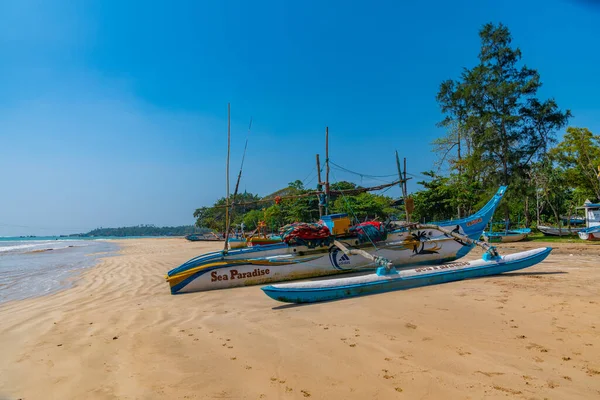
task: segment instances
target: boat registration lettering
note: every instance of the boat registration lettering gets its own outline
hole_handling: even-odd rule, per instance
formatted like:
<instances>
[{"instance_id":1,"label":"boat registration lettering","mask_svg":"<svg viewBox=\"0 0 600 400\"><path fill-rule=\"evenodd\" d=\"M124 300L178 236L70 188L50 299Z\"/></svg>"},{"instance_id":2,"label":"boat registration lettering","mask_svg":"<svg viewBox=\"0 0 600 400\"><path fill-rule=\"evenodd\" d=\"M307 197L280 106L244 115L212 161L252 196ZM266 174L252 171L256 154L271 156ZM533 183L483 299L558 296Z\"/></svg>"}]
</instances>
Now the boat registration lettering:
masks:
<instances>
[{"instance_id":1,"label":"boat registration lettering","mask_svg":"<svg viewBox=\"0 0 600 400\"><path fill-rule=\"evenodd\" d=\"M471 221L468 221L465 225L469 227L476 224L482 222L482 218L481 217L476 219L475 219Z\"/></svg>"},{"instance_id":2,"label":"boat registration lettering","mask_svg":"<svg viewBox=\"0 0 600 400\"><path fill-rule=\"evenodd\" d=\"M415 269L415 272L421 272L436 271L450 269L468 265L468 262L460 262L456 263L452 263L443 265L433 266L418 268Z\"/></svg>"},{"instance_id":3,"label":"boat registration lettering","mask_svg":"<svg viewBox=\"0 0 600 400\"><path fill-rule=\"evenodd\" d=\"M237 270L233 269L229 271L229 274L219 274L218 271L213 271L211 274L211 282L222 281L226 281L231 280L248 278L261 276L270 274L270 269L260 269L256 268L251 272L245 272L241 273Z\"/></svg>"}]
</instances>

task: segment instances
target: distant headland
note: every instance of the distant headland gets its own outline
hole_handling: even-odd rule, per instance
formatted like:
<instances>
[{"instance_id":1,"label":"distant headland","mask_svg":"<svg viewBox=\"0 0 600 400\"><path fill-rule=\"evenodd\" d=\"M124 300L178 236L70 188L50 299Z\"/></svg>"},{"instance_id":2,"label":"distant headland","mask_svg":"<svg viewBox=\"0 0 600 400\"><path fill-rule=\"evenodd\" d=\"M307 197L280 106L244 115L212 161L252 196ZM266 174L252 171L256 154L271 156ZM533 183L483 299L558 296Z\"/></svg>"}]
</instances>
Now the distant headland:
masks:
<instances>
[{"instance_id":1,"label":"distant headland","mask_svg":"<svg viewBox=\"0 0 600 400\"><path fill-rule=\"evenodd\" d=\"M194 233L203 233L210 230L207 229L194 227L193 225L189 225L169 227L158 227L154 225L139 225L135 226L114 228L97 228L86 233L82 233L67 235L61 235L61 237L120 237L143 236L185 236Z\"/></svg>"}]
</instances>

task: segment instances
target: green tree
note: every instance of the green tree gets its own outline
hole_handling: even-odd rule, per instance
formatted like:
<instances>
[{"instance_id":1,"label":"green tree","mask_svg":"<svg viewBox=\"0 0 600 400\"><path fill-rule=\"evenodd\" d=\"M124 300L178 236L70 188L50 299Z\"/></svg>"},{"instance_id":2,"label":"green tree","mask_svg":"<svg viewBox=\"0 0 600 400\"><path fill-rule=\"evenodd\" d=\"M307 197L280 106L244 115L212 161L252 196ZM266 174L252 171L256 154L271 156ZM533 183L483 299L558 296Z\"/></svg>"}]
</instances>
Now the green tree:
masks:
<instances>
[{"instance_id":1,"label":"green tree","mask_svg":"<svg viewBox=\"0 0 600 400\"><path fill-rule=\"evenodd\" d=\"M600 165L600 136L594 134L586 128L569 127L561 142L555 148L551 150L551 154L560 166L565 169L566 179L571 185L576 187L581 191L584 196L592 196L600 200L600 182L598 176Z\"/></svg>"},{"instance_id":2,"label":"green tree","mask_svg":"<svg viewBox=\"0 0 600 400\"><path fill-rule=\"evenodd\" d=\"M221 231L225 231L226 198L224 197L216 201L212 207L203 207L196 209L193 215L196 220L196 226L201 227L206 227L210 229ZM234 204L232 211L233 217L231 222L239 224L243 221L243 216L246 212L260 208L260 204L256 202L261 198L257 195L245 192L235 195L237 196L230 195L230 204Z\"/></svg>"},{"instance_id":3,"label":"green tree","mask_svg":"<svg viewBox=\"0 0 600 400\"><path fill-rule=\"evenodd\" d=\"M455 151L456 157L450 160L450 168L469 181L479 181L483 187L503 185L511 185L508 197L521 198L532 195L532 191L527 189L528 185L512 185L518 181L525 179L532 163L545 158L549 146L555 139L555 132L567 124L571 111L561 111L553 99L541 101L536 96L542 82L537 71L521 64L521 50L512 47L512 38L507 26L488 23L483 26L479 33L481 44L478 66L463 71L460 80L448 80L441 83L437 99L446 118L440 124L448 129L448 135L435 143L442 154Z\"/></svg>"},{"instance_id":4,"label":"green tree","mask_svg":"<svg viewBox=\"0 0 600 400\"><path fill-rule=\"evenodd\" d=\"M352 218L356 218L360 223L368 218L373 219L377 218L382 221L386 219L393 214L399 212L392 206L393 199L386 196L364 192L354 196L338 196L332 205L331 210L334 213L346 213Z\"/></svg>"}]
</instances>

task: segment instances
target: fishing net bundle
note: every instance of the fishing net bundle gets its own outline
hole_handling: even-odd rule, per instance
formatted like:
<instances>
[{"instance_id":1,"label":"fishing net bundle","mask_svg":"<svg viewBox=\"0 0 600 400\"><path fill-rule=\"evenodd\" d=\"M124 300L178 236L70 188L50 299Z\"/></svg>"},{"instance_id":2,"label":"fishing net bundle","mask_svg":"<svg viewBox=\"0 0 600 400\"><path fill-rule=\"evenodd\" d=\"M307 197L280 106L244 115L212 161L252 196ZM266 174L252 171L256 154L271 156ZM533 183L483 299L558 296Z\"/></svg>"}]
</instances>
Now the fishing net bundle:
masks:
<instances>
[{"instance_id":1,"label":"fishing net bundle","mask_svg":"<svg viewBox=\"0 0 600 400\"><path fill-rule=\"evenodd\" d=\"M290 244L306 245L310 247L321 246L329 244L332 240L329 228L325 225L315 223L311 223L297 222L299 223L288 224L281 228L279 232L283 242Z\"/></svg>"},{"instance_id":2,"label":"fishing net bundle","mask_svg":"<svg viewBox=\"0 0 600 400\"><path fill-rule=\"evenodd\" d=\"M350 235L356 235L360 243L371 242L377 242L386 240L387 236L387 231L383 223L376 221L368 221L352 226L349 230Z\"/></svg>"}]
</instances>

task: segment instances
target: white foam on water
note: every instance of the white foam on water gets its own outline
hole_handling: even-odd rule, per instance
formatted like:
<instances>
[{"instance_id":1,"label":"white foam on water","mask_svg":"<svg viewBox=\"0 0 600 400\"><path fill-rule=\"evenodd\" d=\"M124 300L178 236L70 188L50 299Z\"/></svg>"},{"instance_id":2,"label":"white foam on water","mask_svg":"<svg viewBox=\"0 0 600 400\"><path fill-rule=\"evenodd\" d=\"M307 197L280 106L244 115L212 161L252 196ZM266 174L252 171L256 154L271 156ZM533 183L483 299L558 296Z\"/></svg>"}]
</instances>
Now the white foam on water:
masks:
<instances>
[{"instance_id":1,"label":"white foam on water","mask_svg":"<svg viewBox=\"0 0 600 400\"><path fill-rule=\"evenodd\" d=\"M48 294L69 286L73 281L72 277L84 269L94 265L100 257L112 256L119 246L113 243L78 240L48 240L25 243L21 241L0 242L0 303L7 301L16 300Z\"/></svg>"},{"instance_id":2,"label":"white foam on water","mask_svg":"<svg viewBox=\"0 0 600 400\"><path fill-rule=\"evenodd\" d=\"M24 253L42 250L55 250L68 248L88 246L90 244L82 243L84 241L56 241L48 240L46 241L32 242L28 241L27 243L14 241L15 242L0 242L0 254L13 253ZM23 243L21 244L14 244L16 243Z\"/></svg>"}]
</instances>

